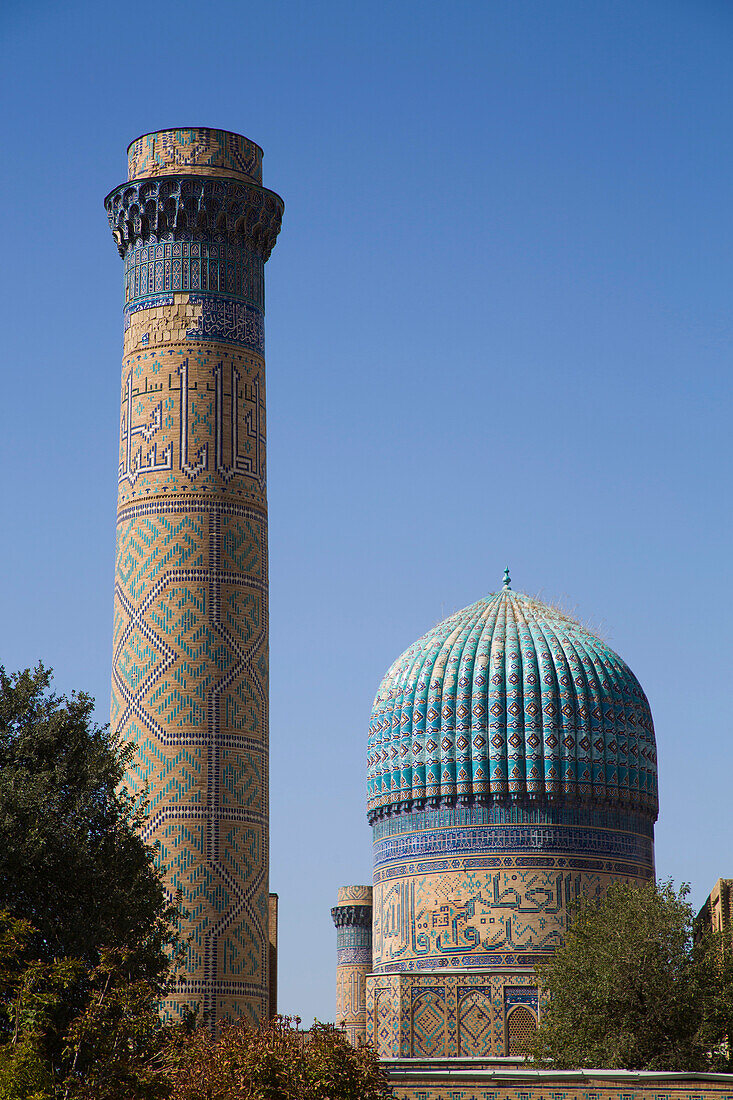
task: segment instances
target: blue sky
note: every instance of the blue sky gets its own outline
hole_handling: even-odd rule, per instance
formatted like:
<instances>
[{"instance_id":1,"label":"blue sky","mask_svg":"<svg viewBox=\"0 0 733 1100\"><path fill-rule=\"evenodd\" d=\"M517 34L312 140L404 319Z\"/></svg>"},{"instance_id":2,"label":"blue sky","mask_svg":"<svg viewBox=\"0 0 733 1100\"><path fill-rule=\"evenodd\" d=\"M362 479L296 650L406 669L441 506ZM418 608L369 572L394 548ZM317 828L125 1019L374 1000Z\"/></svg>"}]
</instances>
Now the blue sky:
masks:
<instances>
[{"instance_id":1,"label":"blue sky","mask_svg":"<svg viewBox=\"0 0 733 1100\"><path fill-rule=\"evenodd\" d=\"M308 1019L334 1017L335 937L329 914L339 884L370 881L370 836L364 815L365 740L371 702L382 673L402 649L439 619L498 587L507 562L517 589L560 602L602 633L638 675L653 706L659 747L661 814L657 832L657 872L692 882L694 902L701 902L717 877L733 875L730 456L733 240L733 8L723 0L487 0L483 2L189 2L113 5L7 0L0 16L3 38L3 350L0 659L11 670L42 659L56 668L58 689L84 688L95 695L101 722L108 713L123 269L108 230L101 200L126 177L125 145L143 131L201 124L243 132L265 148L265 182L287 201L283 232L267 269L268 425L271 561L272 886L281 897L280 1007Z\"/></svg>"}]
</instances>

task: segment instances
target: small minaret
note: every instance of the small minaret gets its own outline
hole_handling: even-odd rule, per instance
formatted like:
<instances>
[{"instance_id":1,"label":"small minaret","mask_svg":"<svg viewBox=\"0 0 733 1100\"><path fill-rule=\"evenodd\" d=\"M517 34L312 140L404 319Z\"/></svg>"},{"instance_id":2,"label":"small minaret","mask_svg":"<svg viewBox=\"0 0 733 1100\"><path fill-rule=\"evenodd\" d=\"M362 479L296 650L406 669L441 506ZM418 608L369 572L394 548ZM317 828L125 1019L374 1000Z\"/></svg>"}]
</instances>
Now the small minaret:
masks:
<instances>
[{"instance_id":1,"label":"small minaret","mask_svg":"<svg viewBox=\"0 0 733 1100\"><path fill-rule=\"evenodd\" d=\"M337 985L336 1026L342 1028L352 1045L357 1046L366 1041L366 979L372 969L372 886L352 885L339 888L337 896L338 905L330 911L337 931Z\"/></svg>"},{"instance_id":2,"label":"small minaret","mask_svg":"<svg viewBox=\"0 0 733 1100\"><path fill-rule=\"evenodd\" d=\"M241 1018L254 1025L268 1017L268 602L264 325L264 268L280 228L283 200L262 186L262 149L243 136L221 130L194 128L159 131L141 136L128 148L129 178L105 199L109 222L124 265L125 297L118 486L117 547L111 727L116 737L132 747L126 780L133 793L150 802L144 839L157 844L171 898L179 896L188 955L179 982L163 1004L169 1018L196 1004L209 1027Z\"/></svg>"}]
</instances>

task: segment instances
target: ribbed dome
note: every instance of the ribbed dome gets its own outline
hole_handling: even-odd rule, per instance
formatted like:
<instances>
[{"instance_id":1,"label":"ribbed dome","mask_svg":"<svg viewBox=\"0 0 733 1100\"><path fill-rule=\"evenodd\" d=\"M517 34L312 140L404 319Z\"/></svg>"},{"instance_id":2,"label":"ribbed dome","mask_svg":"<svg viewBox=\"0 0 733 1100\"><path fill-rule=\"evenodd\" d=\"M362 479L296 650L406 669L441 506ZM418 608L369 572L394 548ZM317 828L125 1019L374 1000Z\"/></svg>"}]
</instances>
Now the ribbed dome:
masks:
<instances>
[{"instance_id":1,"label":"ribbed dome","mask_svg":"<svg viewBox=\"0 0 733 1100\"><path fill-rule=\"evenodd\" d=\"M369 738L367 807L370 821L386 813L444 804L542 801L626 804L656 816L658 808L655 740L651 713L644 692L630 669L603 641L562 612L506 588L447 618L417 641L396 660L381 683L373 707Z\"/></svg>"}]
</instances>

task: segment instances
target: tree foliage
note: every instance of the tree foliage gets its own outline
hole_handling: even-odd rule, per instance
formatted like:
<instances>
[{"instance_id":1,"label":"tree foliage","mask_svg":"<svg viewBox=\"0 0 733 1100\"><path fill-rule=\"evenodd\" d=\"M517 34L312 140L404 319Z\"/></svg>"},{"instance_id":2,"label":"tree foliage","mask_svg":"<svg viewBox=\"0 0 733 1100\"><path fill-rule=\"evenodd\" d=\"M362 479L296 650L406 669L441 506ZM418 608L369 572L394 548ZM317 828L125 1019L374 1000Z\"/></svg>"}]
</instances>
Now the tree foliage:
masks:
<instances>
[{"instance_id":1,"label":"tree foliage","mask_svg":"<svg viewBox=\"0 0 733 1100\"><path fill-rule=\"evenodd\" d=\"M173 1045L169 1055L169 1070L173 1084L173 1100L385 1100L392 1095L385 1071L370 1047L354 1048L334 1025L315 1023L308 1033L300 1031L298 1018L278 1017L270 1024L254 1029L242 1023L224 1027L217 1038L203 1029Z\"/></svg>"},{"instance_id":2,"label":"tree foliage","mask_svg":"<svg viewBox=\"0 0 733 1100\"><path fill-rule=\"evenodd\" d=\"M527 1049L531 1057L541 1065L564 1069L593 1067L676 1071L731 1070L726 1036L733 1036L733 963L730 946L709 929L693 935L693 911L686 898L690 888L683 886L677 892L670 881L641 887L617 882L599 899L584 899L578 906L564 944L549 961L536 969L542 1006L540 1024Z\"/></svg>"},{"instance_id":3,"label":"tree foliage","mask_svg":"<svg viewBox=\"0 0 733 1100\"><path fill-rule=\"evenodd\" d=\"M170 1037L156 1010L178 954L177 911L168 904L152 850L139 836L147 808L133 800L122 784L128 751L112 742L108 729L92 722L93 700L82 692L67 698L50 692L51 672L41 667L10 675L0 667L0 1096L39 1100L43 1098L156 1100L169 1095L170 1087L156 1069L156 1058Z\"/></svg>"},{"instance_id":4,"label":"tree foliage","mask_svg":"<svg viewBox=\"0 0 733 1100\"><path fill-rule=\"evenodd\" d=\"M36 934L31 925L0 912L0 1018L3 1040L0 1044L0 1096L5 1100L145 1100L165 1100L171 1095L171 1082L163 1071L162 1054L184 1029L163 1025L158 1012L158 983L141 975L129 949L100 949L100 962L95 968L76 958L48 962L28 957L28 949Z\"/></svg>"},{"instance_id":5,"label":"tree foliage","mask_svg":"<svg viewBox=\"0 0 733 1100\"><path fill-rule=\"evenodd\" d=\"M97 965L100 945L124 944L134 948L145 973L166 974L168 962L159 919L167 910L161 879L153 864L153 850L142 841L138 831L145 818L145 807L135 802L121 783L130 750L114 746L108 729L92 722L94 700L83 692L60 698L49 690L52 674L41 665L34 669L10 675L0 666L0 907L19 919L26 920L38 931L32 946L38 957L49 960L73 956Z\"/></svg>"}]
</instances>

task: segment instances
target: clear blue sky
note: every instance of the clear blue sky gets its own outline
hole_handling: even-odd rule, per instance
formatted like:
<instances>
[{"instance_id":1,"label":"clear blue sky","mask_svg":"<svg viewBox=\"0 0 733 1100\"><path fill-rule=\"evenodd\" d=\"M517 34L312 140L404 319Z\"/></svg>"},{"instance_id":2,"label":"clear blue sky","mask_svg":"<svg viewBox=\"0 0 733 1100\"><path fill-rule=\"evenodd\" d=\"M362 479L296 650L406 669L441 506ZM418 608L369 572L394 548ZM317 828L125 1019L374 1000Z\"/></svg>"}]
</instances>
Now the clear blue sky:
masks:
<instances>
[{"instance_id":1,"label":"clear blue sky","mask_svg":"<svg viewBox=\"0 0 733 1100\"><path fill-rule=\"evenodd\" d=\"M125 145L140 133L168 126L207 125L243 132L265 148L265 182L287 201L283 232L267 270L269 469L271 537L272 885L281 897L281 1007L304 1017L334 1018L335 937L329 913L339 884L370 881L370 833L364 817L365 741L370 705L382 673L403 648L442 617L498 587L507 562L517 589L565 603L622 653L648 692L658 732L662 808L657 834L657 871L692 883L699 903L719 876L733 875L732 723L731 356L733 341L733 8L727 0L484 0L480 2L171 2L112 4L7 0L3 6L2 323L0 659L11 669L42 659L56 668L58 689L89 689L106 721L109 690L123 269L106 224L102 197L126 177Z\"/></svg>"}]
</instances>

